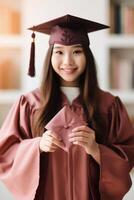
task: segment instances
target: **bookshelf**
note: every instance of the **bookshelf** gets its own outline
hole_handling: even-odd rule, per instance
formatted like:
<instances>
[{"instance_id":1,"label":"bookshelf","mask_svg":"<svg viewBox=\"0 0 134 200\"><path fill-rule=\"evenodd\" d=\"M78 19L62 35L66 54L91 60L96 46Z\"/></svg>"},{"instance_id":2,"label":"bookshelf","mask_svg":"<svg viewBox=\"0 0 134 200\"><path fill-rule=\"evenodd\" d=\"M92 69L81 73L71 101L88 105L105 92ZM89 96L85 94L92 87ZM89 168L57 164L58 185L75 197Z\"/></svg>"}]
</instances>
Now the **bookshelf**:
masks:
<instances>
[{"instance_id":1,"label":"bookshelf","mask_svg":"<svg viewBox=\"0 0 134 200\"><path fill-rule=\"evenodd\" d=\"M109 20L111 28L110 31L108 39L108 43L109 65L109 85L111 89L119 90L120 92L125 91L131 91L133 94L134 86L134 57L133 59L134 51L134 24L132 23L134 19L134 1L130 0L110 0L109 3Z\"/></svg>"},{"instance_id":2,"label":"bookshelf","mask_svg":"<svg viewBox=\"0 0 134 200\"><path fill-rule=\"evenodd\" d=\"M22 31L22 4L21 0L16 0L12 1L8 0L1 0L0 3L0 111L2 114L0 118L0 125L9 110L9 109L13 103L16 99L22 87L21 85L22 79L22 55L23 51L22 44L23 46Z\"/></svg>"},{"instance_id":3,"label":"bookshelf","mask_svg":"<svg viewBox=\"0 0 134 200\"><path fill-rule=\"evenodd\" d=\"M114 94L120 96L123 101L125 104L133 124L134 124L134 56L133 58L134 52L134 22L133 24L134 18L134 1L130 0L109 0L107 4L109 8L109 12L108 16L110 27L111 27L109 32L107 36L107 40L106 44L107 54L108 58L107 59L108 70L107 70L109 75L108 82L108 89Z\"/></svg>"},{"instance_id":4,"label":"bookshelf","mask_svg":"<svg viewBox=\"0 0 134 200\"><path fill-rule=\"evenodd\" d=\"M106 62L105 64L108 65L108 70L109 77L108 79L109 81L107 86L112 93L119 96L123 101L125 105L131 120L134 128L134 56L133 58L134 52L134 1L132 0L105 0L106 4L106 8L110 8L109 9L107 16L108 20L109 18L109 23L111 27L108 36L107 34L106 45L106 50L108 58L107 57ZM131 189L127 194L123 200L132 199L133 193L133 185ZM134 182L134 170L132 170L131 174L132 182Z\"/></svg>"}]
</instances>

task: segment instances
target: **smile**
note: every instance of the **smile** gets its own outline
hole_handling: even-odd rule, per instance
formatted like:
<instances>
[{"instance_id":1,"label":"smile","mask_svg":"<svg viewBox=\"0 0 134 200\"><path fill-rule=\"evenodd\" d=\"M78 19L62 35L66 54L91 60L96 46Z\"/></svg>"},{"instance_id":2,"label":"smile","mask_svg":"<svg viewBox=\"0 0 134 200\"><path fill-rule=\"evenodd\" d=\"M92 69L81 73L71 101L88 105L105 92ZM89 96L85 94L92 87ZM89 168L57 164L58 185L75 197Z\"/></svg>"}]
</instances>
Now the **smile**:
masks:
<instances>
[{"instance_id":1,"label":"smile","mask_svg":"<svg viewBox=\"0 0 134 200\"><path fill-rule=\"evenodd\" d=\"M63 71L68 73L72 73L78 69L76 68L61 68L62 71L63 69Z\"/></svg>"}]
</instances>

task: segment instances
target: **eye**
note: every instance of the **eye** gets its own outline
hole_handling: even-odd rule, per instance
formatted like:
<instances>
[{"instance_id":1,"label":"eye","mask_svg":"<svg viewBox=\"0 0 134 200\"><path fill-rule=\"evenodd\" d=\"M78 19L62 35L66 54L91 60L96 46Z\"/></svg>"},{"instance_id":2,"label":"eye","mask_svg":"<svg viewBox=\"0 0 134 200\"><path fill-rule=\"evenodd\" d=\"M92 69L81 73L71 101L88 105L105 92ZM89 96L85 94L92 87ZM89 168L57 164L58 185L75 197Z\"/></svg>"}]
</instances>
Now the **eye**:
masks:
<instances>
[{"instance_id":1,"label":"eye","mask_svg":"<svg viewBox=\"0 0 134 200\"><path fill-rule=\"evenodd\" d=\"M73 53L74 54L79 54L83 53L83 50L81 49L76 49L78 50L74 50Z\"/></svg>"},{"instance_id":2,"label":"eye","mask_svg":"<svg viewBox=\"0 0 134 200\"><path fill-rule=\"evenodd\" d=\"M64 53L62 51L58 50L59 51L54 51L55 55L56 54L62 55Z\"/></svg>"}]
</instances>

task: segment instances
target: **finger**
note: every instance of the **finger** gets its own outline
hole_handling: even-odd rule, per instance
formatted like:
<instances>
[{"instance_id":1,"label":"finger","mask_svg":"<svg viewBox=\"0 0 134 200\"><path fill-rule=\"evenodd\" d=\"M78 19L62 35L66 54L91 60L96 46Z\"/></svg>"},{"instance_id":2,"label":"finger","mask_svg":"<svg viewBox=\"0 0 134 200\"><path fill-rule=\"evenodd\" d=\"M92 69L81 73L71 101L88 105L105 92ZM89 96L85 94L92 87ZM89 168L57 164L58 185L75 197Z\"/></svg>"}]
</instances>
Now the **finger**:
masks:
<instances>
[{"instance_id":1,"label":"finger","mask_svg":"<svg viewBox=\"0 0 134 200\"><path fill-rule=\"evenodd\" d=\"M55 148L49 147L45 147L43 150L43 151L48 152L55 152L57 150Z\"/></svg>"},{"instance_id":2,"label":"finger","mask_svg":"<svg viewBox=\"0 0 134 200\"><path fill-rule=\"evenodd\" d=\"M65 147L64 143L56 140L55 139L54 144L61 148L65 148Z\"/></svg>"},{"instance_id":3,"label":"finger","mask_svg":"<svg viewBox=\"0 0 134 200\"><path fill-rule=\"evenodd\" d=\"M54 138L60 141L62 140L60 136L59 136L54 132L50 130L49 130L45 132L47 133L46 134L53 137Z\"/></svg>"},{"instance_id":4,"label":"finger","mask_svg":"<svg viewBox=\"0 0 134 200\"><path fill-rule=\"evenodd\" d=\"M87 147L87 143L78 141L73 142L74 145L78 145L83 147Z\"/></svg>"},{"instance_id":5,"label":"finger","mask_svg":"<svg viewBox=\"0 0 134 200\"><path fill-rule=\"evenodd\" d=\"M46 141L50 142L48 143L55 145L53 146L57 146L61 148L65 147L62 141L60 141L52 137L47 136L46 139Z\"/></svg>"},{"instance_id":6,"label":"finger","mask_svg":"<svg viewBox=\"0 0 134 200\"><path fill-rule=\"evenodd\" d=\"M41 146L41 149L45 151L53 151L57 149L57 148L56 144L55 146L51 144L48 142L45 143L45 144Z\"/></svg>"},{"instance_id":7,"label":"finger","mask_svg":"<svg viewBox=\"0 0 134 200\"><path fill-rule=\"evenodd\" d=\"M72 132L80 131L93 132L94 132L94 130L90 128L89 127L84 125L85 126L79 126L73 129Z\"/></svg>"},{"instance_id":8,"label":"finger","mask_svg":"<svg viewBox=\"0 0 134 200\"><path fill-rule=\"evenodd\" d=\"M46 141L45 145L49 147L56 148L57 148L57 145L53 144L55 143L51 143L48 141Z\"/></svg>"},{"instance_id":9,"label":"finger","mask_svg":"<svg viewBox=\"0 0 134 200\"><path fill-rule=\"evenodd\" d=\"M71 132L73 133L69 134L69 138L71 138L75 136L75 137L78 136L83 136L87 138L91 137L90 136L89 132L81 131L77 131L79 132Z\"/></svg>"},{"instance_id":10,"label":"finger","mask_svg":"<svg viewBox=\"0 0 134 200\"><path fill-rule=\"evenodd\" d=\"M44 138L44 140L50 143L51 144L55 145L54 142L56 139L49 135L46 135Z\"/></svg>"},{"instance_id":11,"label":"finger","mask_svg":"<svg viewBox=\"0 0 134 200\"><path fill-rule=\"evenodd\" d=\"M51 131L49 130L45 132L43 136L45 138L47 138L47 140L59 147L61 148L65 148L65 146L63 142L61 140L60 142L61 138L59 141L59 135L58 138L58 139L53 136L56 134ZM49 138L49 136L50 136L50 137ZM56 135L56 136L57 136L57 135Z\"/></svg>"},{"instance_id":12,"label":"finger","mask_svg":"<svg viewBox=\"0 0 134 200\"><path fill-rule=\"evenodd\" d=\"M89 139L84 137L74 137L69 139L70 142L74 142L78 141L79 142L83 142L88 143L89 141Z\"/></svg>"},{"instance_id":13,"label":"finger","mask_svg":"<svg viewBox=\"0 0 134 200\"><path fill-rule=\"evenodd\" d=\"M55 150L59 147L56 146L56 147L51 146L50 149L52 151L57 151Z\"/></svg>"},{"instance_id":14,"label":"finger","mask_svg":"<svg viewBox=\"0 0 134 200\"><path fill-rule=\"evenodd\" d=\"M57 146L54 144L53 145L53 141L54 139L48 136L45 136L41 141L40 146L41 144L41 147L48 146L52 147L50 146L55 147Z\"/></svg>"}]
</instances>

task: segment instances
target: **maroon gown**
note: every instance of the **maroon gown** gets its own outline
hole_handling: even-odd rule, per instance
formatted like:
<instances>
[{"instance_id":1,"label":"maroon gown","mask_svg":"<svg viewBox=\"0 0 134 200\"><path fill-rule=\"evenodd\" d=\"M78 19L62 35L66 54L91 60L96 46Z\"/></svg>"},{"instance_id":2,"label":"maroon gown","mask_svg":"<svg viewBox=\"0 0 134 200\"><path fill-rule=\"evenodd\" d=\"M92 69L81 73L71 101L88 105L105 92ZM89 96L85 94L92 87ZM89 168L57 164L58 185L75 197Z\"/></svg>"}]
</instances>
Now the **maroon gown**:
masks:
<instances>
[{"instance_id":1,"label":"maroon gown","mask_svg":"<svg viewBox=\"0 0 134 200\"><path fill-rule=\"evenodd\" d=\"M58 133L63 134L64 143L66 144L66 149L58 149L52 153L40 153L39 148L40 137L33 137L31 126L34 114L38 109L40 105L40 93L39 88L27 94L22 96L13 106L0 130L0 179L6 186L13 195L16 200L121 200L131 187L131 181L129 173L134 165L134 130L123 105L119 98L114 96L107 92L100 90L99 99L99 106L102 118L105 122L105 131L100 131L102 136L98 141L99 145L101 162L100 165L95 161L93 157L89 155L85 152L84 148L77 145L72 145L68 143L65 134L71 131L70 119L73 119L72 128L85 123L85 116L79 98L75 99L70 106L64 94L62 104L63 110L57 114L56 118L51 120L47 127L52 128ZM65 125L65 120L63 120L63 112L64 108L69 108L67 116L68 121Z\"/></svg>"}]
</instances>

